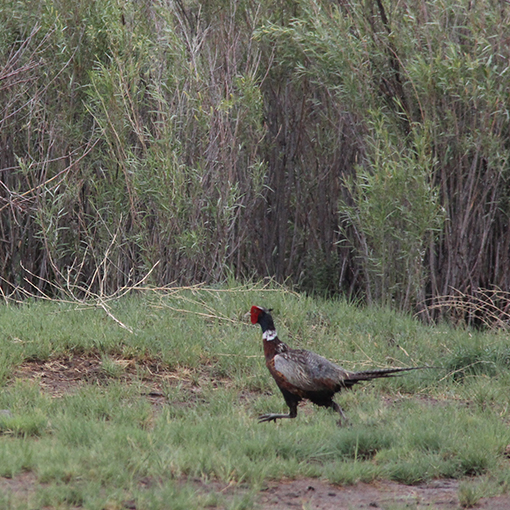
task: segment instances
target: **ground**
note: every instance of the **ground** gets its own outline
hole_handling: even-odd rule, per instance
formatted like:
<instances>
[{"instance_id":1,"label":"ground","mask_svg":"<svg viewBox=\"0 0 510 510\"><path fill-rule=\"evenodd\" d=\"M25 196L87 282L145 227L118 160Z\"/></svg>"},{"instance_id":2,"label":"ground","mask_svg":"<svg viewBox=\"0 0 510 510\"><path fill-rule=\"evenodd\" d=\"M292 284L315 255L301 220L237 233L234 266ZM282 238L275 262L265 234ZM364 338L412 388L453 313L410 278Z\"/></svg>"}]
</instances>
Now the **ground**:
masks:
<instances>
[{"instance_id":1,"label":"ground","mask_svg":"<svg viewBox=\"0 0 510 510\"><path fill-rule=\"evenodd\" d=\"M459 482L455 480L436 480L427 484L409 486L387 481L380 481L370 484L360 483L348 486L335 486L317 479L298 479L276 482L270 482L262 489L257 503L263 510L303 508L314 510L390 508L435 509L440 510L459 509L458 494ZM112 377L103 365L103 361L98 354L89 354L65 356L47 361L38 361L26 362L16 370L15 378L38 380L42 390L57 398L84 384L100 381ZM140 373L141 364L144 371L145 396L156 406L165 405L165 396L161 390L163 382L180 376L151 359L143 362L128 360L112 360L123 370L116 377L128 379ZM0 477L0 492L27 493L33 491L38 479L31 473L24 473L10 479ZM227 485L216 482L205 483L200 480L193 480L197 492L220 491L227 496L239 495L248 488L241 485ZM505 510L510 508L510 495L480 499L476 508L491 510ZM136 509L135 504L127 501L124 508ZM190 387L190 394L194 390Z\"/></svg>"},{"instance_id":2,"label":"ground","mask_svg":"<svg viewBox=\"0 0 510 510\"><path fill-rule=\"evenodd\" d=\"M438 480L426 485L408 486L391 482L379 482L372 484L360 484L344 487L333 486L316 480L297 480L268 486L261 499L263 509L292 508L306 508L317 510L386 508L391 507L420 509L433 508L442 510L459 508L457 494L458 482L453 480ZM510 509L510 497L488 498L480 501L476 508L495 510Z\"/></svg>"}]
</instances>

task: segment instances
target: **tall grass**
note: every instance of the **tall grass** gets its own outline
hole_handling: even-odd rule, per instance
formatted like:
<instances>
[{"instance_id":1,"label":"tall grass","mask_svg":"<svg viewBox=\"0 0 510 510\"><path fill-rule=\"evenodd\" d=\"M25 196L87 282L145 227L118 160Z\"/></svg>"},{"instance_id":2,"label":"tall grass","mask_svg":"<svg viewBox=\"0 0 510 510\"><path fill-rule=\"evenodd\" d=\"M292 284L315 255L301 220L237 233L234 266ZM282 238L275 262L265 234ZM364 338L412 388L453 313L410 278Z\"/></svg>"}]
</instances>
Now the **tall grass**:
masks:
<instances>
[{"instance_id":1,"label":"tall grass","mask_svg":"<svg viewBox=\"0 0 510 510\"><path fill-rule=\"evenodd\" d=\"M508 288L508 166L507 5L447 0L403 4L392 0L336 5L323 1L243 2L96 2L31 0L5 3L0 11L0 178L0 269L2 293L18 290L56 294L64 287L105 294L134 283L151 270L152 284L218 282L233 276L271 276L298 284L301 288L345 295L427 312L429 317L439 315L438 298L455 290L473 296L480 288Z\"/></svg>"}]
</instances>

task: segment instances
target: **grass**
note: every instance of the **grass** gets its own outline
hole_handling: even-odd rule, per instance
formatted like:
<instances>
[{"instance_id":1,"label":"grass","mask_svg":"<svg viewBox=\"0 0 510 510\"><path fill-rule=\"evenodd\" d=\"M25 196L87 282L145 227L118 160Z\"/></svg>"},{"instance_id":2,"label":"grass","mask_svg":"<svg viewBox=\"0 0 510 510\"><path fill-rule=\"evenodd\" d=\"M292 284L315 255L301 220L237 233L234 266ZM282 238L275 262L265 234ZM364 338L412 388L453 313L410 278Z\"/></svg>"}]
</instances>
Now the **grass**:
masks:
<instances>
[{"instance_id":1,"label":"grass","mask_svg":"<svg viewBox=\"0 0 510 510\"><path fill-rule=\"evenodd\" d=\"M508 336L424 325L409 317L385 310L356 308L342 301L314 299L276 288L234 287L216 289L192 289L132 296L110 303L112 315L133 330L132 334L98 308L51 302L37 302L0 306L0 408L11 412L0 415L0 476L14 480L28 478L21 491L0 493L0 506L7 509L64 508L123 508L131 502L136 508L163 509L171 499L173 508L256 508L258 491L269 480L313 476L341 484L387 479L412 484L443 477L460 479L459 501L467 508L484 496L506 491L510 483L510 465L503 452L510 442ZM264 366L259 329L247 323L243 316L253 303L274 307L274 318L281 337L293 346L310 348L351 369L397 365L432 365L444 369L414 372L397 379L377 381L336 397L350 418L350 426L338 429L334 414L307 404L299 409L298 419L275 424L257 424L258 413L285 411L284 401ZM93 355L101 369L55 391L18 370L30 361L36 366ZM222 490L229 484L243 487L242 494L229 495ZM480 361L490 365L490 369L472 369ZM152 399L146 394L157 385L159 393Z\"/></svg>"}]
</instances>

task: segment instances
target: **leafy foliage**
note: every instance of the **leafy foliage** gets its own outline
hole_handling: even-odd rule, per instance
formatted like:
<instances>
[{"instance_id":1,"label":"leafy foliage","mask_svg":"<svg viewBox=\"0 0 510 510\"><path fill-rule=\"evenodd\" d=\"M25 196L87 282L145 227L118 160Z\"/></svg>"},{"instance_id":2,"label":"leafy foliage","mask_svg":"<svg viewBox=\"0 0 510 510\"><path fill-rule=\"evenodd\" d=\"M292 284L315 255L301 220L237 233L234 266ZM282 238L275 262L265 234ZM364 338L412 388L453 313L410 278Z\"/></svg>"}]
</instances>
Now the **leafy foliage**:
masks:
<instances>
[{"instance_id":1,"label":"leafy foliage","mask_svg":"<svg viewBox=\"0 0 510 510\"><path fill-rule=\"evenodd\" d=\"M34 1L4 3L0 12L0 271L2 292L9 294L21 290L57 296L65 286L105 295L132 284L150 272L150 281L158 285L224 281L230 277L273 276L280 282L289 279L307 290L335 293L425 312L423 317L439 316L438 299L454 290L472 295L480 289L510 287L508 178L509 130L508 45L505 41L510 8L497 2L480 5L463 0L402 3L391 0L333 4L321 1L243 2L116 2Z\"/></svg>"}]
</instances>

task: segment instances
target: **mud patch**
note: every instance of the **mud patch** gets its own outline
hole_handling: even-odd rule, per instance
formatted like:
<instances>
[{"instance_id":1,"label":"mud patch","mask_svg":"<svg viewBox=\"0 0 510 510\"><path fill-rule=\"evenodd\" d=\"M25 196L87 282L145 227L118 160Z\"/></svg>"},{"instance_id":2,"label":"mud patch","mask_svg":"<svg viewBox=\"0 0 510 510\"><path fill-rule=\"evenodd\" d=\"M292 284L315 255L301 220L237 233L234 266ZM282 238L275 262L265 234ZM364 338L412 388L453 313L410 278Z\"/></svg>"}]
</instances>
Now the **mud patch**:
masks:
<instances>
[{"instance_id":1,"label":"mud patch","mask_svg":"<svg viewBox=\"0 0 510 510\"><path fill-rule=\"evenodd\" d=\"M337 486L315 479L302 479L268 483L260 492L255 503L255 508L263 510L298 509L321 510L343 510L405 508L420 510L428 509L443 510L456 510L460 509L458 497L459 482L455 480L436 480L429 483L412 486L386 481L379 481L372 484L361 483L347 486ZM225 486L217 482L204 483L197 479L193 483L199 495L211 492L221 492L227 499L243 495L248 489L242 486L232 485ZM504 495L490 498L482 498L474 508L485 510L506 510L510 508L510 496Z\"/></svg>"},{"instance_id":2,"label":"mud patch","mask_svg":"<svg viewBox=\"0 0 510 510\"><path fill-rule=\"evenodd\" d=\"M351 486L334 486L315 480L298 480L270 486L263 494L262 499L264 509L278 508L305 507L319 510L384 508L395 505L410 508L423 508L458 509L457 491L459 482L451 480L439 481L427 485L413 486L407 486L391 482L379 482L372 484L361 483Z\"/></svg>"},{"instance_id":3,"label":"mud patch","mask_svg":"<svg viewBox=\"0 0 510 510\"><path fill-rule=\"evenodd\" d=\"M418 510L430 509L441 510L456 510L460 509L457 495L459 482L455 480L437 480L427 484L408 486L392 482L381 481L371 484L362 483L348 486L340 486L332 485L316 479L307 478L280 482L270 482L259 493L256 499L254 508L262 510L298 509L321 510L361 510L399 508L408 508ZM17 496L21 501L34 494L38 484L36 476L31 473L24 473L12 478L0 478L0 492ZM183 480L178 483L183 486L192 483L197 494L202 496L212 493L221 493L226 500L247 494L249 486L232 484L227 485L213 481L206 483L200 480ZM483 510L507 510L510 506L510 497L505 495L496 497L481 499L475 508ZM135 500L125 500L122 507L134 510L140 508ZM147 479L140 482L148 490L154 485L155 481ZM213 505L210 508L223 508Z\"/></svg>"}]
</instances>

